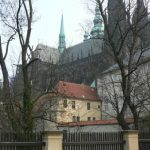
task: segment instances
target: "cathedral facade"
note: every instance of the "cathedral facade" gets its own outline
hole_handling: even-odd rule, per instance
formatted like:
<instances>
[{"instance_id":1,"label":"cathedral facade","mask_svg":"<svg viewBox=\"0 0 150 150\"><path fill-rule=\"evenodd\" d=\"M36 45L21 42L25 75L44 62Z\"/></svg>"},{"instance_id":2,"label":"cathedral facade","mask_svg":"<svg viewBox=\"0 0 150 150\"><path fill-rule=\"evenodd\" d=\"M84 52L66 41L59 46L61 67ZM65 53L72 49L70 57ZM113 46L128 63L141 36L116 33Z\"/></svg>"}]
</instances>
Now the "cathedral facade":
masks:
<instances>
[{"instance_id":1,"label":"cathedral facade","mask_svg":"<svg viewBox=\"0 0 150 150\"><path fill-rule=\"evenodd\" d=\"M102 18L99 9L98 5L96 5L95 12L95 16L93 22L93 27L90 33L85 32L84 38L83 42L68 48L66 46L65 36L63 15L62 14L61 22L59 38L59 44L58 48L49 47L48 45L38 44L36 48L33 53L33 58L38 58L38 61L34 62L35 63L31 66L30 73L30 77L32 82L32 86L38 90L42 89L45 91L49 90L57 84L61 80L76 83L90 85L96 80L97 76L110 67L115 63L110 57L108 53L109 47L105 45L105 39L107 39L107 35L105 31ZM130 26L126 17L126 13L124 12L126 5L123 0L108 0L108 9L107 22L110 33L115 44L117 45L120 41L121 36L119 32L125 33L125 29ZM144 4L143 0L137 0L135 10L133 11L132 22L136 24L137 22L140 29L143 25L143 21L145 25L150 21L147 14L148 13L147 9ZM150 32L150 28L148 24L147 27L142 30L139 35L138 35L142 42L145 47L149 44ZM120 28L116 28L116 23L118 20L122 20L118 22ZM139 17L145 15L140 21ZM128 34L130 40L133 36Z\"/></svg>"},{"instance_id":2,"label":"cathedral facade","mask_svg":"<svg viewBox=\"0 0 150 150\"><path fill-rule=\"evenodd\" d=\"M106 59L106 54L103 50L104 43L103 39L104 33L104 29L101 15L100 14L98 6L95 9L95 16L93 22L94 25L90 33L85 32L84 39L84 41L78 44L68 48L66 48L65 34L64 29L63 15L62 14L61 22L59 38L59 44L58 49L53 48L40 44L37 46L33 54L35 58L39 58L39 61L34 64L39 66L44 63L48 63L51 67L44 69L46 67L40 67L39 73L35 73L37 74L41 74L40 80L37 81L43 81L37 86L47 89L50 83L52 88L57 82L61 80L76 83L90 85L95 82L94 81L98 73L103 71L109 67L112 62ZM35 68L39 68L37 67L32 67ZM48 78L52 78L53 79L48 79ZM32 78L35 78L35 74L34 77Z\"/></svg>"}]
</instances>

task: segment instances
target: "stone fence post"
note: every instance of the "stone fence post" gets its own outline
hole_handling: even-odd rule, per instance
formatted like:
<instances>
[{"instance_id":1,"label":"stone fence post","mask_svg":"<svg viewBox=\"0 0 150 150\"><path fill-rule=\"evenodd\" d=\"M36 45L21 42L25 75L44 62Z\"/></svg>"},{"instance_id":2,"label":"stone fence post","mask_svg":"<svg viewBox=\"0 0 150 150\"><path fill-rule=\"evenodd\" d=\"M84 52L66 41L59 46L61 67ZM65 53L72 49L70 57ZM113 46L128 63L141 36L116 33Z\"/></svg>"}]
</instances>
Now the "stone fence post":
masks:
<instances>
[{"instance_id":1,"label":"stone fence post","mask_svg":"<svg viewBox=\"0 0 150 150\"><path fill-rule=\"evenodd\" d=\"M45 142L45 147L44 145L43 150L62 150L62 145L63 137L63 133L59 131L47 131L43 132L43 142Z\"/></svg>"},{"instance_id":2,"label":"stone fence post","mask_svg":"<svg viewBox=\"0 0 150 150\"><path fill-rule=\"evenodd\" d=\"M138 131L134 130L129 131L131 130L126 130L128 131L123 131L123 138L125 142L124 146L124 150L139 150L138 137Z\"/></svg>"},{"instance_id":3,"label":"stone fence post","mask_svg":"<svg viewBox=\"0 0 150 150\"><path fill-rule=\"evenodd\" d=\"M45 147L44 145L43 150L62 150L63 148L63 132L57 131L46 131L48 132L43 132L43 142L45 142ZM139 150L138 139L138 131L134 131L130 130L132 131L128 130L130 131L123 131L123 139L125 142L124 146L124 150Z\"/></svg>"}]
</instances>

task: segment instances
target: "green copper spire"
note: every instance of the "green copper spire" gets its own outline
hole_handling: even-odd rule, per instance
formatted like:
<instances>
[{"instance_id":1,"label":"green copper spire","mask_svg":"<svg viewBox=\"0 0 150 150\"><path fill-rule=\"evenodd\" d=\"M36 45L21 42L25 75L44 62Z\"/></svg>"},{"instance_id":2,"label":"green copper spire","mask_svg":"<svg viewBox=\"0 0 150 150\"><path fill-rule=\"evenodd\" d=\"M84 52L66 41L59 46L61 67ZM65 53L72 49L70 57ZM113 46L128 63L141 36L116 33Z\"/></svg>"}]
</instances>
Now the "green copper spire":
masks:
<instances>
[{"instance_id":1,"label":"green copper spire","mask_svg":"<svg viewBox=\"0 0 150 150\"><path fill-rule=\"evenodd\" d=\"M104 29L102 19L102 17L100 13L98 5L96 5L95 12L95 16L93 22L94 22L94 26L91 31L91 34L92 38L102 38L104 34Z\"/></svg>"},{"instance_id":2,"label":"green copper spire","mask_svg":"<svg viewBox=\"0 0 150 150\"><path fill-rule=\"evenodd\" d=\"M61 23L59 37L59 44L58 48L60 52L60 53L64 53L63 52L66 47L65 37L64 28L63 15L62 15L61 19Z\"/></svg>"},{"instance_id":3,"label":"green copper spire","mask_svg":"<svg viewBox=\"0 0 150 150\"><path fill-rule=\"evenodd\" d=\"M63 20L63 16L62 14L61 21L60 34L61 35L65 36L64 35L64 24Z\"/></svg>"},{"instance_id":4,"label":"green copper spire","mask_svg":"<svg viewBox=\"0 0 150 150\"><path fill-rule=\"evenodd\" d=\"M96 88L96 84L95 79L90 86L90 87L95 88Z\"/></svg>"}]
</instances>

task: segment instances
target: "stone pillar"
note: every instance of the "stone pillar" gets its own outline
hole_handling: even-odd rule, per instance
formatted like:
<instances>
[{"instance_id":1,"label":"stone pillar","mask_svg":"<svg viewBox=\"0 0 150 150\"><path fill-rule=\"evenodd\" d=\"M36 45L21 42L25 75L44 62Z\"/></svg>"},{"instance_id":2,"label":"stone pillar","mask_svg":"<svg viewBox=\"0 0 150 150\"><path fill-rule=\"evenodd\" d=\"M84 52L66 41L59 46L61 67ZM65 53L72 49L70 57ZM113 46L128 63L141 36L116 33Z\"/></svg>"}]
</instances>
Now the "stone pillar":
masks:
<instances>
[{"instance_id":1,"label":"stone pillar","mask_svg":"<svg viewBox=\"0 0 150 150\"><path fill-rule=\"evenodd\" d=\"M43 142L45 142L45 146L43 146L43 150L62 150L62 145L63 137L63 133L58 131L45 131L47 132L43 132Z\"/></svg>"},{"instance_id":2,"label":"stone pillar","mask_svg":"<svg viewBox=\"0 0 150 150\"><path fill-rule=\"evenodd\" d=\"M124 150L139 150L138 139L138 131L134 130L135 131L131 130L132 131L129 130L127 131L122 132L124 133L123 136L125 142L124 146Z\"/></svg>"}]
</instances>

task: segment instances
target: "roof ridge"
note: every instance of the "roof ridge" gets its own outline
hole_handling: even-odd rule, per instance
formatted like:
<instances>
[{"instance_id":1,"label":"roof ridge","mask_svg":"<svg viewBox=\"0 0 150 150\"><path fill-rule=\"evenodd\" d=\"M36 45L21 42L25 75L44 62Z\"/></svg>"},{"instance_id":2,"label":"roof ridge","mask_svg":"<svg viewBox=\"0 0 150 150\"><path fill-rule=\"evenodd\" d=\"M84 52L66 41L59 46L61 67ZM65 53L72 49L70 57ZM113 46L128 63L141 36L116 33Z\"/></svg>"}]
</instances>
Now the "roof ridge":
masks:
<instances>
[{"instance_id":1,"label":"roof ridge","mask_svg":"<svg viewBox=\"0 0 150 150\"><path fill-rule=\"evenodd\" d=\"M118 123L117 119L113 118L115 119L101 120L87 121L73 122L61 122L60 121L59 126L80 126L95 125L99 125L114 124L118 124ZM133 118L126 118L126 120L125 118L126 122L130 124L133 123Z\"/></svg>"},{"instance_id":2,"label":"roof ridge","mask_svg":"<svg viewBox=\"0 0 150 150\"><path fill-rule=\"evenodd\" d=\"M99 101L99 95L98 97L97 91L96 89L91 87L87 85L74 83L63 81L59 81L55 87L56 90L60 93L69 98L74 98L78 99L82 100L80 99L88 100Z\"/></svg>"},{"instance_id":3,"label":"roof ridge","mask_svg":"<svg viewBox=\"0 0 150 150\"><path fill-rule=\"evenodd\" d=\"M62 82L68 84L72 84L76 85L83 86L87 87L91 89L96 89L92 87L91 87L88 85L76 83L64 81L60 80L62 81L60 81L57 83Z\"/></svg>"}]
</instances>

